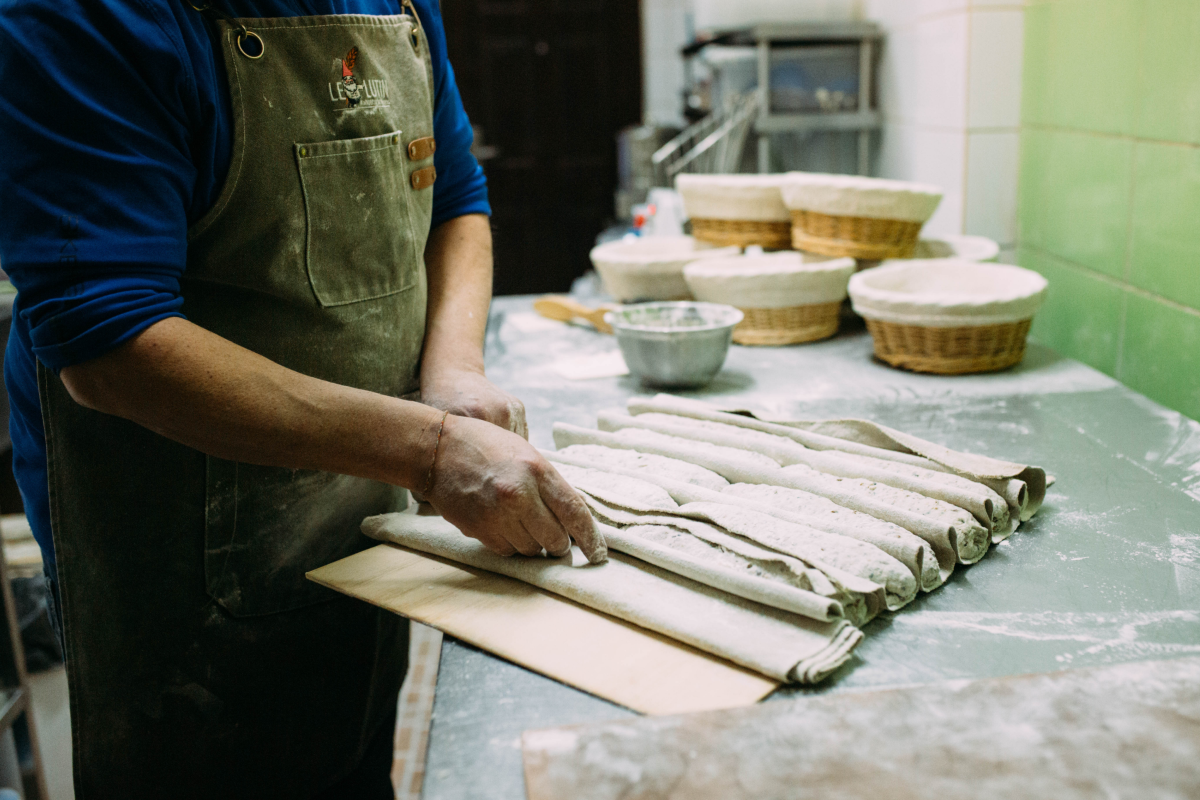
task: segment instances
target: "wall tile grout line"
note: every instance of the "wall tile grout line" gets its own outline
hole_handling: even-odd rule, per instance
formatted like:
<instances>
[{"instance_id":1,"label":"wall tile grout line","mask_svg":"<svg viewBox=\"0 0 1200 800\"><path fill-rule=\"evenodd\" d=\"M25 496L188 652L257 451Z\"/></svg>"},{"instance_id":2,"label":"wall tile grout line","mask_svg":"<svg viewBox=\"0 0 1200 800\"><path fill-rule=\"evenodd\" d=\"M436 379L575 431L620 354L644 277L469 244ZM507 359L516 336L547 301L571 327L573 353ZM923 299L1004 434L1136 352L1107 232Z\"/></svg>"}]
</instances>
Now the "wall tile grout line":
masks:
<instances>
[{"instance_id":1,"label":"wall tile grout line","mask_svg":"<svg viewBox=\"0 0 1200 800\"><path fill-rule=\"evenodd\" d=\"M1088 276L1099 280L1123 291L1138 295L1142 298L1159 302L1175 310L1200 318L1200 309L1194 308L1146 290L1072 260L1066 259L1052 252L1036 246L1018 242L1018 249L1030 251L1076 271L1084 273Z\"/></svg>"},{"instance_id":2,"label":"wall tile grout line","mask_svg":"<svg viewBox=\"0 0 1200 800\"><path fill-rule=\"evenodd\" d=\"M1135 144L1149 144L1171 146L1193 150L1200 149L1200 142L1185 142L1132 135L1090 130L1089 129L1036 123L1022 122L1021 130L1056 133L1070 133L1093 137L1125 141Z\"/></svg>"}]
</instances>

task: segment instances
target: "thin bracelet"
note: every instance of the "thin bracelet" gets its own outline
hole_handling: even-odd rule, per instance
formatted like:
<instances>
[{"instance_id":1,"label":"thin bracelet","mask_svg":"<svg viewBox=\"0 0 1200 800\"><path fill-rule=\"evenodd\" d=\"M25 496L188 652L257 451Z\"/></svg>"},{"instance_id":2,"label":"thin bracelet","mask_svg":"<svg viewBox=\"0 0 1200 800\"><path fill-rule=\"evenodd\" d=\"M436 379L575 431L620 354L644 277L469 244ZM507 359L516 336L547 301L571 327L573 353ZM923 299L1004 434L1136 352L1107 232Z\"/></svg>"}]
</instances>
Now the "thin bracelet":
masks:
<instances>
[{"instance_id":1,"label":"thin bracelet","mask_svg":"<svg viewBox=\"0 0 1200 800\"><path fill-rule=\"evenodd\" d=\"M426 483L422 494L427 498L432 487L434 479L434 469L436 464L436 460L445 423L447 417L449 412L445 411L440 422L428 472Z\"/></svg>"}]
</instances>

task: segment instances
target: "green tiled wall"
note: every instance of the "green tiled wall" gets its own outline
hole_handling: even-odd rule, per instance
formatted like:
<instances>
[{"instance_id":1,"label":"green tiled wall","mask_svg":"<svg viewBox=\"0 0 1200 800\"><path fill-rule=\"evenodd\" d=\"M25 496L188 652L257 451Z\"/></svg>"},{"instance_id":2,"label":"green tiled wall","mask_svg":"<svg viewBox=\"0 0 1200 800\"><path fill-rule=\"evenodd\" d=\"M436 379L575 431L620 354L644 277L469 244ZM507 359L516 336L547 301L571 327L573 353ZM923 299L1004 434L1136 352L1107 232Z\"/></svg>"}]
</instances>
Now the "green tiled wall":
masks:
<instances>
[{"instance_id":1,"label":"green tiled wall","mask_svg":"<svg viewBox=\"0 0 1200 800\"><path fill-rule=\"evenodd\" d=\"M1050 280L1050 296L1033 324L1033 336L1065 354L1098 368L1163 404L1200 420L1200 3L1196 0L1035 0L1026 8L1017 262L1042 273Z\"/></svg>"}]
</instances>

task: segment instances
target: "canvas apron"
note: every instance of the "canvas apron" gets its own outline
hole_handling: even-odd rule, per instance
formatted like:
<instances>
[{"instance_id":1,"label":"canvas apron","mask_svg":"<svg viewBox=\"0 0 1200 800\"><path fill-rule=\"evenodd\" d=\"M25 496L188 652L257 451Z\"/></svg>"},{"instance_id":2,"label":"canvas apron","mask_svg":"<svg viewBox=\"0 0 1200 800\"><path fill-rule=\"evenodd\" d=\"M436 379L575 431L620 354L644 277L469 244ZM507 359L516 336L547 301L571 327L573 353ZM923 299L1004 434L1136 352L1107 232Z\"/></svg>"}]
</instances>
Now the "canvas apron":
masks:
<instances>
[{"instance_id":1,"label":"canvas apron","mask_svg":"<svg viewBox=\"0 0 1200 800\"><path fill-rule=\"evenodd\" d=\"M364 517L403 508L404 491L381 483L322 472L261 467L209 457L125 420L85 409L74 402L53 372L38 369L47 442L50 501L61 594L78 797L306 797L354 768L365 744L394 705L407 661L407 624L399 618L306 581L304 572L370 546L358 527ZM215 31L227 73L235 130L229 177L212 210L191 228L182 292L188 320L287 367L315 377L392 396L416 391L427 304L423 254L432 211L432 74L427 41L414 14L385 17L349 15L216 22Z\"/></svg>"}]
</instances>

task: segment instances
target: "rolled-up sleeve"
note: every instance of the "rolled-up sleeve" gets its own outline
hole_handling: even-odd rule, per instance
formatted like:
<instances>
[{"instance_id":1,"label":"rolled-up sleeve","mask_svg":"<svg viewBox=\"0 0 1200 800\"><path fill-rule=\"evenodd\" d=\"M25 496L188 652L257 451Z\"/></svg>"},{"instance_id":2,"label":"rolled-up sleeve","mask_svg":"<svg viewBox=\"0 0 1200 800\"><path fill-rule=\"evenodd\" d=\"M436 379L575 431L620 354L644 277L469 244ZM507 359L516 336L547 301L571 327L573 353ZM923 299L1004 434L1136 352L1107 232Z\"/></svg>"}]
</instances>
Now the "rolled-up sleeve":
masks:
<instances>
[{"instance_id":1,"label":"rolled-up sleeve","mask_svg":"<svg viewBox=\"0 0 1200 800\"><path fill-rule=\"evenodd\" d=\"M154 5L75 0L53 4L15 1L0 9L0 227L0 262L19 291L17 307L35 354L46 366L56 370L99 356L167 316L182 316L179 279L186 265L186 235L195 177L190 151L189 118L195 113L196 89L178 40L166 33Z\"/></svg>"}]
</instances>

